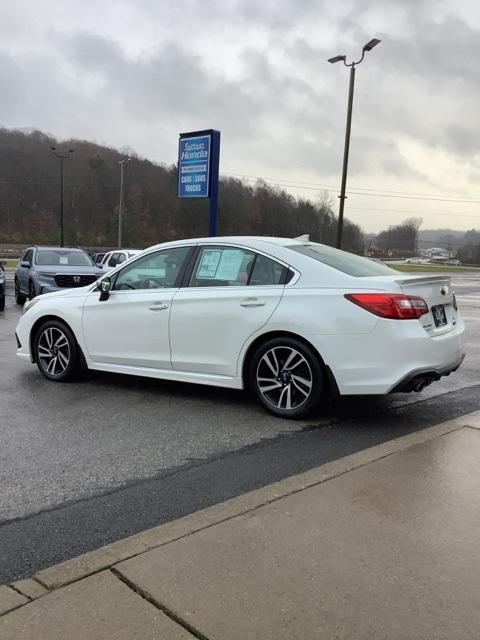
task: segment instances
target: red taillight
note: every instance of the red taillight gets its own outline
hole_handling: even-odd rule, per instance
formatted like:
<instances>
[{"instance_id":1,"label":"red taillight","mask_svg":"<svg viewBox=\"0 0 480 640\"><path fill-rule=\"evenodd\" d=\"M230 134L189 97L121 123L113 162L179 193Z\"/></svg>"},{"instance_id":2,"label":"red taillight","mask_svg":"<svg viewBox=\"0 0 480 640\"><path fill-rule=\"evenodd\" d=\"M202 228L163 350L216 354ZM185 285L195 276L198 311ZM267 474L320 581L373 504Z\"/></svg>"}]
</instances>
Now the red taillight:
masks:
<instances>
[{"instance_id":1,"label":"red taillight","mask_svg":"<svg viewBox=\"0 0 480 640\"><path fill-rule=\"evenodd\" d=\"M425 300L421 297L402 294L386 293L356 293L354 294L345 294L345 298L372 313L383 318L396 319L416 319L429 312L429 310Z\"/></svg>"}]
</instances>

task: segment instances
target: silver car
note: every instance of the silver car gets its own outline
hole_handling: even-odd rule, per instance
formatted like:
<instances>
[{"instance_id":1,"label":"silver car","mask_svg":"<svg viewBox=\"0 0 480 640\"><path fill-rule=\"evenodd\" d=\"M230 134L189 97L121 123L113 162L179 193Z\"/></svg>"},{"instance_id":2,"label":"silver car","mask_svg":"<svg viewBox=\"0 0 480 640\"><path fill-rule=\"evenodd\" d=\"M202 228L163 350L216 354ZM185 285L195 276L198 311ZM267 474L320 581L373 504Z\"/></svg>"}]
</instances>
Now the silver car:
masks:
<instances>
[{"instance_id":1,"label":"silver car","mask_svg":"<svg viewBox=\"0 0 480 640\"><path fill-rule=\"evenodd\" d=\"M15 295L17 304L23 304L27 298L32 299L38 295L69 288L86 286L94 282L103 274L102 270L97 268L86 252L78 248L47 246L34 246L27 249L17 266L15 273Z\"/></svg>"}]
</instances>

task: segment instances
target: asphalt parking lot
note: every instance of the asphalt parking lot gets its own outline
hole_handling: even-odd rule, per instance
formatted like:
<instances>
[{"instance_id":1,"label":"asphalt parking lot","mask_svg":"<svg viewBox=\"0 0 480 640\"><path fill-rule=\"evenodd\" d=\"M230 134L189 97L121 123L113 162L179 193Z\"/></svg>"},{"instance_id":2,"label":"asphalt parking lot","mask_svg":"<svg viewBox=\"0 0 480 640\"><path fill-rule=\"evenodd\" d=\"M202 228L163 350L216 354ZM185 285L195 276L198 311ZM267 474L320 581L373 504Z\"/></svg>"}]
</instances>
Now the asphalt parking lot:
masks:
<instances>
[{"instance_id":1,"label":"asphalt parking lot","mask_svg":"<svg viewBox=\"0 0 480 640\"><path fill-rule=\"evenodd\" d=\"M421 394L399 394L394 396L343 399L308 422L287 422L268 415L243 393L205 387L93 372L73 384L54 384L44 379L35 367L16 358L14 330L20 311L14 301L12 282L8 288L6 311L0 314L0 562L0 582L31 574L34 570L130 534L377 443L480 408L480 275L460 274L452 278L461 310L467 324L467 357L459 371L424 390Z\"/></svg>"}]
</instances>

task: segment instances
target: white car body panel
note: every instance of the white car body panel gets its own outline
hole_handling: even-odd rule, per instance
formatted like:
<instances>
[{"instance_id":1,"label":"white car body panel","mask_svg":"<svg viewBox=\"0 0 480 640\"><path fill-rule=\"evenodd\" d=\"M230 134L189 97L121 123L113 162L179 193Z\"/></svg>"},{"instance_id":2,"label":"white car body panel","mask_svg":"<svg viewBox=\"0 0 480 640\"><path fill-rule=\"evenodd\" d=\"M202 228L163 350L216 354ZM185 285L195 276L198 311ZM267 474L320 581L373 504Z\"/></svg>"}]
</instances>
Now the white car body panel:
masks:
<instances>
[{"instance_id":1,"label":"white car body panel","mask_svg":"<svg viewBox=\"0 0 480 640\"><path fill-rule=\"evenodd\" d=\"M170 323L170 333L172 356L172 365L175 370L211 374L227 375L233 377L237 375L237 364L239 349L252 335L264 327L280 302L284 289L281 285L267 287L251 287L247 286L191 288L180 289L174 297ZM196 326L192 332L192 318Z\"/></svg>"},{"instance_id":2,"label":"white car body panel","mask_svg":"<svg viewBox=\"0 0 480 640\"><path fill-rule=\"evenodd\" d=\"M107 304L100 302L98 292L92 291L86 296L83 308L82 325L83 340L88 356L94 364L111 364L144 367L154 369L170 369L169 317L172 300L177 289L157 289L155 290L123 291L112 291Z\"/></svg>"},{"instance_id":3,"label":"white car body panel","mask_svg":"<svg viewBox=\"0 0 480 640\"><path fill-rule=\"evenodd\" d=\"M100 302L96 285L42 296L21 318L16 329L21 346L17 352L20 357L30 358L30 333L36 322L47 316L55 316L65 321L73 331L89 368L106 371L234 388L243 388L243 363L249 348L257 338L276 332L287 332L303 338L315 348L331 371L341 394L387 394L412 372L432 369L442 371L462 361L464 322L453 306L453 297L449 278L444 276L409 276L399 273L384 276L354 277L292 250L288 246L306 244L295 240L278 238L233 237L194 239L167 243L146 249L141 256L169 247L214 244L248 248L290 266L295 274L287 285L214 287L120 291L113 291L108 301ZM429 305L445 305L448 326L434 328L431 313L414 320L392 320L379 317L345 299L343 294L377 291L423 296ZM139 255L111 270L105 277L112 277ZM149 308L156 305L164 307L156 311ZM252 306L241 306L252 298Z\"/></svg>"}]
</instances>

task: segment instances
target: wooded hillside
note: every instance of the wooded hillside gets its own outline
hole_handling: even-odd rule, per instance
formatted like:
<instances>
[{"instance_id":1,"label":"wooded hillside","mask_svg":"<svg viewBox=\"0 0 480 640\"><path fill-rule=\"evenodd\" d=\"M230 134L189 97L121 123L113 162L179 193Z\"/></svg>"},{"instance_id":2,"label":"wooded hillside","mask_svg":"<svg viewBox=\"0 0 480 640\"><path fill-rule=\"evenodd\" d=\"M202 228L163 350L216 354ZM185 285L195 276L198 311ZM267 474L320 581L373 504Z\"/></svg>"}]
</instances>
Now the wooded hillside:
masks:
<instances>
[{"instance_id":1,"label":"wooded hillside","mask_svg":"<svg viewBox=\"0 0 480 640\"><path fill-rule=\"evenodd\" d=\"M57 243L59 239L60 162L49 150L50 145L76 149L71 158L64 161L64 200L65 242L69 244L107 247L116 245L120 171L118 161L126 157L117 150L86 141L70 140L59 143L53 138L38 131L28 132L0 129L0 241L7 243ZM177 166L163 166L131 154L132 160L125 171L124 210L124 246L141 248L160 242L183 237L206 236L208 228L208 202L204 200L178 200L177 195ZM219 235L270 235L292 237L307 233L315 240L334 245L337 220L326 197L318 204L295 198L286 192L259 181L254 187L232 178L222 178L219 193ZM347 221L344 230L344 248L363 254L363 236L359 227Z\"/></svg>"}]
</instances>

